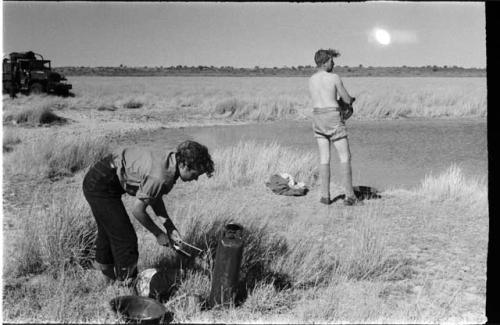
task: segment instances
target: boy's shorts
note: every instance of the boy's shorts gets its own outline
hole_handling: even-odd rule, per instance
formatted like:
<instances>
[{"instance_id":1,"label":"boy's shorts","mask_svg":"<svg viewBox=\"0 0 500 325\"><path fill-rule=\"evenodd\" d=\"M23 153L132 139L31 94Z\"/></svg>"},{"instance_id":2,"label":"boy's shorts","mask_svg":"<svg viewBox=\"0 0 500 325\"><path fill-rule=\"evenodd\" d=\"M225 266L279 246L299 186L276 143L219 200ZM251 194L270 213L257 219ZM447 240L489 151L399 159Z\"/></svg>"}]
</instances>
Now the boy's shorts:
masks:
<instances>
[{"instance_id":1,"label":"boy's shorts","mask_svg":"<svg viewBox=\"0 0 500 325\"><path fill-rule=\"evenodd\" d=\"M325 138L334 141L347 137L347 132L344 121L342 118L340 113L336 107L328 107L324 108L314 108L312 117L313 123L313 129L315 138Z\"/></svg>"}]
</instances>

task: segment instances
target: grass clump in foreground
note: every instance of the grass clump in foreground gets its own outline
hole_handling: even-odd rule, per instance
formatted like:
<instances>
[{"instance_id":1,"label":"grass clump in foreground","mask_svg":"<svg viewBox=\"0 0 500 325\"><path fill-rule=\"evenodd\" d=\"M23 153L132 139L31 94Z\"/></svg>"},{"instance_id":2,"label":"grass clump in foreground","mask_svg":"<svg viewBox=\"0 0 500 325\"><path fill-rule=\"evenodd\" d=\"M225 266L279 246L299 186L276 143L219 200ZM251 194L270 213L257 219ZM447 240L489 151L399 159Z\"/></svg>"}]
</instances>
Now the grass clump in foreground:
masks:
<instances>
[{"instance_id":1,"label":"grass clump in foreground","mask_svg":"<svg viewBox=\"0 0 500 325\"><path fill-rule=\"evenodd\" d=\"M11 173L29 175L37 177L53 179L65 176L69 176L88 167L109 153L108 141L104 137L78 136L65 136L51 135L51 136L37 140L20 147L5 163Z\"/></svg>"},{"instance_id":2,"label":"grass clump in foreground","mask_svg":"<svg viewBox=\"0 0 500 325\"><path fill-rule=\"evenodd\" d=\"M89 267L95 253L93 246L95 241L97 228L89 208L83 198L83 194L75 191L55 194L51 193L35 193L33 203L26 216L19 216L24 219L23 228L23 239L20 243L17 268L14 272L19 276L44 273L56 276L59 271L74 267Z\"/></svg>"}]
</instances>

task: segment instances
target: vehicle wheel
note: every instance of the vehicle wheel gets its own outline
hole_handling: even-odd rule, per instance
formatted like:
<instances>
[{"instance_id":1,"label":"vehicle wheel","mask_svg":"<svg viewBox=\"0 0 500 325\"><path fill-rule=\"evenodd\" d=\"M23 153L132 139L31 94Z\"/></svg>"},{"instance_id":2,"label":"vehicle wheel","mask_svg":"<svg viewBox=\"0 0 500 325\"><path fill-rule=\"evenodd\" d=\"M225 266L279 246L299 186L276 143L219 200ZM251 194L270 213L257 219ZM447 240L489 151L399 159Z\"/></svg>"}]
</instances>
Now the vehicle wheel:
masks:
<instances>
[{"instance_id":1,"label":"vehicle wheel","mask_svg":"<svg viewBox=\"0 0 500 325\"><path fill-rule=\"evenodd\" d=\"M39 83L33 83L30 88L30 93L33 94L41 94L43 91L43 85Z\"/></svg>"}]
</instances>

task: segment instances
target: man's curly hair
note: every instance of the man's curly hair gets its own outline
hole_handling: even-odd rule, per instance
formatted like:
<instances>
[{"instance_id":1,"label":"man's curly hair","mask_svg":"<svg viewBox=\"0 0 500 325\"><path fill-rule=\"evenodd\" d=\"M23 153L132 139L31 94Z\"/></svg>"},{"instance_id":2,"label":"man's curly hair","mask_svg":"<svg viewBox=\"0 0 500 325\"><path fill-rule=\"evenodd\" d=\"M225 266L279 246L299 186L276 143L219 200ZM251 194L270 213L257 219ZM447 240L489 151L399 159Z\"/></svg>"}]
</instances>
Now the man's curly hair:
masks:
<instances>
[{"instance_id":1,"label":"man's curly hair","mask_svg":"<svg viewBox=\"0 0 500 325\"><path fill-rule=\"evenodd\" d=\"M340 54L337 50L331 49L319 49L315 54L315 55L314 59L317 66L319 67L326 63L327 62L332 58L336 58L336 57L340 56Z\"/></svg>"},{"instance_id":2,"label":"man's curly hair","mask_svg":"<svg viewBox=\"0 0 500 325\"><path fill-rule=\"evenodd\" d=\"M206 173L207 177L211 177L214 171L214 164L206 146L194 141L187 140L178 145L175 155L177 162L185 164L188 168L196 170L201 173Z\"/></svg>"}]
</instances>

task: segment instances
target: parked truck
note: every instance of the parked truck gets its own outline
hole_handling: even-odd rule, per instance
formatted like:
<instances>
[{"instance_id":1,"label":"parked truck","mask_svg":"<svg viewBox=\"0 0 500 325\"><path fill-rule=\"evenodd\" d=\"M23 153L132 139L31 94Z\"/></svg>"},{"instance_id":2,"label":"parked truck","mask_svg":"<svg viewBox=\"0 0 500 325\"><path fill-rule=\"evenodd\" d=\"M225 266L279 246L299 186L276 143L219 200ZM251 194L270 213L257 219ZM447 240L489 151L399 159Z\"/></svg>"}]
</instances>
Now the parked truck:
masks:
<instances>
[{"instance_id":1,"label":"parked truck","mask_svg":"<svg viewBox=\"0 0 500 325\"><path fill-rule=\"evenodd\" d=\"M51 93L65 96L69 94L69 90L72 89L72 85L67 83L67 79L63 75L53 71L51 67L51 61L43 58L40 54L29 51L27 52L13 52L3 59L3 93L8 93L13 97L19 92L26 94L30 94Z\"/></svg>"}]
</instances>

